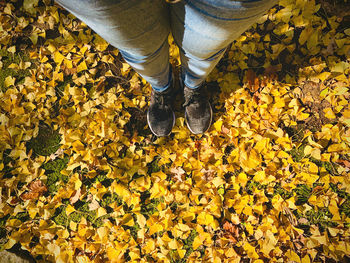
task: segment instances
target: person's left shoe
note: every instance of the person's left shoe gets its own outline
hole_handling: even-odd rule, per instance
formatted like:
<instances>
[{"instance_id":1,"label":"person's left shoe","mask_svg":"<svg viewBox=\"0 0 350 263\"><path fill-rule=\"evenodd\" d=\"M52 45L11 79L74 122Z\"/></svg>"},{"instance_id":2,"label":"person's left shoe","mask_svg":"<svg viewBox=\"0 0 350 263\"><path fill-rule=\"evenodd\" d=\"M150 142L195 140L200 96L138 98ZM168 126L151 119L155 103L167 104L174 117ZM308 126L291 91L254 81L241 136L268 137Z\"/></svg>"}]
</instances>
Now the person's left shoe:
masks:
<instances>
[{"instance_id":1,"label":"person's left shoe","mask_svg":"<svg viewBox=\"0 0 350 263\"><path fill-rule=\"evenodd\" d=\"M184 88L184 94L185 102L183 105L185 109L185 118L187 126L193 134L200 134L206 132L209 128L211 124L213 112L210 104L205 93L205 88L203 85L198 88L194 89L188 88L186 85Z\"/></svg>"}]
</instances>

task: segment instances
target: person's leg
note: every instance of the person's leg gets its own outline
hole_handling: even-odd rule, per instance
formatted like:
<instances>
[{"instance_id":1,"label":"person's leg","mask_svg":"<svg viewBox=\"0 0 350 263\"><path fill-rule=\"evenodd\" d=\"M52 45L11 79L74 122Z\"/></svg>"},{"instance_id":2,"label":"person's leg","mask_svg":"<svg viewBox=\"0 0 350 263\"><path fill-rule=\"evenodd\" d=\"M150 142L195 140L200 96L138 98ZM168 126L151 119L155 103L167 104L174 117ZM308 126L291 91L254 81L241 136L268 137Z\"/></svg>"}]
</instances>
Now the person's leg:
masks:
<instances>
[{"instance_id":1,"label":"person's leg","mask_svg":"<svg viewBox=\"0 0 350 263\"><path fill-rule=\"evenodd\" d=\"M175 43L179 46L182 70L181 71L181 80L184 86L185 108L185 115L186 123L191 132L197 134L205 132L210 127L213 113L209 102L204 93L202 84L208 75L219 61L230 43L246 30L265 12L278 0L244 0L240 1L226 0L184 0L171 6L171 28Z\"/></svg>"},{"instance_id":2,"label":"person's leg","mask_svg":"<svg viewBox=\"0 0 350 263\"><path fill-rule=\"evenodd\" d=\"M244 0L240 1L226 0L184 0L181 2L171 5L171 27L175 42L180 47L180 54L183 73L182 77L185 85L190 88L198 88L221 58L228 46L264 14L270 8L277 3L277 0Z\"/></svg>"},{"instance_id":3,"label":"person's leg","mask_svg":"<svg viewBox=\"0 0 350 263\"><path fill-rule=\"evenodd\" d=\"M169 53L168 36L170 31L169 20L169 10L167 5L164 0L55 0L62 6L84 22L104 39L119 50L127 62L146 80L151 84L152 88L150 103L147 113L147 121L150 128L153 133L158 136L164 136L169 135L175 122L175 115L172 109L173 93L173 84L171 68L169 62Z\"/></svg>"},{"instance_id":4,"label":"person's leg","mask_svg":"<svg viewBox=\"0 0 350 263\"><path fill-rule=\"evenodd\" d=\"M143 78L149 82L154 90L159 91L164 91L171 83L171 69L169 65L169 58L168 35L170 31L169 22L169 10L164 0L93 0L56 0L57 3L69 11L86 24L109 43L119 49L124 58Z\"/></svg>"}]
</instances>

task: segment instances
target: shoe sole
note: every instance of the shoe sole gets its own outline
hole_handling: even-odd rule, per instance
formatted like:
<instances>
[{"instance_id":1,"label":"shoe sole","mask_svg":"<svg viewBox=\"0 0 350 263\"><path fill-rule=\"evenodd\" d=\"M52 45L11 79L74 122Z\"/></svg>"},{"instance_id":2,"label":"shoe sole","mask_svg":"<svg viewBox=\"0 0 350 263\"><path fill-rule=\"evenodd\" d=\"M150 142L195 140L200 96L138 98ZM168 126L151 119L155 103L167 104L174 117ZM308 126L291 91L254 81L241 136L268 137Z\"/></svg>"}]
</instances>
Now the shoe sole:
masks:
<instances>
[{"instance_id":1,"label":"shoe sole","mask_svg":"<svg viewBox=\"0 0 350 263\"><path fill-rule=\"evenodd\" d=\"M158 137L165 137L170 135L175 124L175 114L173 110L172 114L173 112L173 122L172 127L169 133L164 135L159 135L155 133L150 124L149 119L149 111L147 111L147 122L148 126L153 134Z\"/></svg>"},{"instance_id":2,"label":"shoe sole","mask_svg":"<svg viewBox=\"0 0 350 263\"><path fill-rule=\"evenodd\" d=\"M202 132L196 133L193 131L189 125L187 113L185 108L185 118L186 124L188 128L191 132L192 133L196 135L206 133L204 132L208 131L211 126L213 115L212 107L211 106L209 102L210 112L210 121L208 126L206 130Z\"/></svg>"}]
</instances>

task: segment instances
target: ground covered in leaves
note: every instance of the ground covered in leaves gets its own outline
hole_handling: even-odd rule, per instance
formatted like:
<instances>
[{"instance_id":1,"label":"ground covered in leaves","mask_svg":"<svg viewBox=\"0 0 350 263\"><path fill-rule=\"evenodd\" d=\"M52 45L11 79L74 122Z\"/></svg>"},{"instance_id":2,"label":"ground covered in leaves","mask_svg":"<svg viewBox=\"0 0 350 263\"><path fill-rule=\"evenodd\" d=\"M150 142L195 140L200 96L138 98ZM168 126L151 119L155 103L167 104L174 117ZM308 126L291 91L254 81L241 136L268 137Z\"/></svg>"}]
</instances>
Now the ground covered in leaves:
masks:
<instances>
[{"instance_id":1,"label":"ground covered in leaves","mask_svg":"<svg viewBox=\"0 0 350 263\"><path fill-rule=\"evenodd\" d=\"M28 251L40 262L262 262L279 261L308 262L341 261L350 256L350 155L349 61L350 49L349 9L347 1L283 0L235 42L207 80L214 112L214 123L208 132L199 136L192 136L184 124L180 94L173 134L167 138L154 138L148 128L145 119L150 87L122 59L119 53L73 16L48 0L0 1L0 201L0 245L3 250L16 246ZM173 65L179 67L176 47L171 47Z\"/></svg>"}]
</instances>

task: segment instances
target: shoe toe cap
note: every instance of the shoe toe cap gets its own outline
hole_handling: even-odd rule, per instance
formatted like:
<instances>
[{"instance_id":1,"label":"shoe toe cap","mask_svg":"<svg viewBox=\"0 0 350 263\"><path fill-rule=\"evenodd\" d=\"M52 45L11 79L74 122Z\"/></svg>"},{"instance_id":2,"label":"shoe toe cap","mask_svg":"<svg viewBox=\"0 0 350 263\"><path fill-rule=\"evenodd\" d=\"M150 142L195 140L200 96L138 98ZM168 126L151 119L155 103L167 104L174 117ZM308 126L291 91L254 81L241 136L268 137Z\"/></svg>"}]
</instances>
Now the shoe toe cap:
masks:
<instances>
[{"instance_id":1,"label":"shoe toe cap","mask_svg":"<svg viewBox=\"0 0 350 263\"><path fill-rule=\"evenodd\" d=\"M175 116L173 112L170 112L168 117L166 118L161 119L154 117L156 116L148 113L147 115L147 119L148 125L150 129L153 134L159 137L168 136L171 132L175 122Z\"/></svg>"},{"instance_id":2,"label":"shoe toe cap","mask_svg":"<svg viewBox=\"0 0 350 263\"><path fill-rule=\"evenodd\" d=\"M207 131L210 127L212 120L212 111L210 105L209 107L204 113L202 116L195 118L193 116L191 117L185 110L185 117L187 126L192 133L195 134L201 134Z\"/></svg>"}]
</instances>

